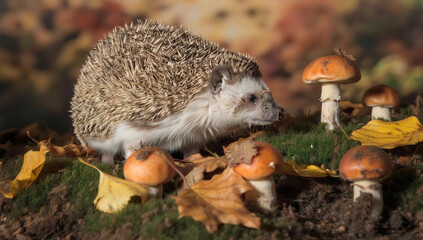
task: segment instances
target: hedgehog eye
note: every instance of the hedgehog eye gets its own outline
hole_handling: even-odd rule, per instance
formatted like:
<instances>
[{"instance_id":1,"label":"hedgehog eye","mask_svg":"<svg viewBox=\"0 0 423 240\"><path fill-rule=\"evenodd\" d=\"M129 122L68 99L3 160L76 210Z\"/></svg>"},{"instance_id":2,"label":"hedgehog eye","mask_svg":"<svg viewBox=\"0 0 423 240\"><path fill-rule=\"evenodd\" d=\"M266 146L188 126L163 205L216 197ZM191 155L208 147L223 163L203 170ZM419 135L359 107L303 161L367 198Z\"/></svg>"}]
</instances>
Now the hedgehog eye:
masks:
<instances>
[{"instance_id":1,"label":"hedgehog eye","mask_svg":"<svg viewBox=\"0 0 423 240\"><path fill-rule=\"evenodd\" d=\"M248 101L254 103L256 103L258 101L258 97L254 94L249 94L248 97Z\"/></svg>"}]
</instances>

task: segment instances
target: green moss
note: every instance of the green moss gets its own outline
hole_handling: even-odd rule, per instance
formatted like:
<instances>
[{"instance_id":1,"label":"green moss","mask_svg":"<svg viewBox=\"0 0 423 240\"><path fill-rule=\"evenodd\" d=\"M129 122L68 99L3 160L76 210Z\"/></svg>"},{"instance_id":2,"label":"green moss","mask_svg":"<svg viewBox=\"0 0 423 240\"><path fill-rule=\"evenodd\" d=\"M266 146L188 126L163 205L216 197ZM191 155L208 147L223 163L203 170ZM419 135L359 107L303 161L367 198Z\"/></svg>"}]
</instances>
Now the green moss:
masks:
<instances>
[{"instance_id":1,"label":"green moss","mask_svg":"<svg viewBox=\"0 0 423 240\"><path fill-rule=\"evenodd\" d=\"M16 196L15 202L16 204L11 213L13 217L14 216L20 216L26 212L26 210L37 212L39 211L40 207L48 205L48 195L52 188L57 185L60 181L60 174L53 174L48 176L47 176L41 181L37 184L25 189Z\"/></svg>"},{"instance_id":2,"label":"green moss","mask_svg":"<svg viewBox=\"0 0 423 240\"><path fill-rule=\"evenodd\" d=\"M14 159L9 159L6 163L1 165L0 177L0 181L8 180L13 179L16 177L20 170L23 162L23 156L20 156Z\"/></svg>"},{"instance_id":3,"label":"green moss","mask_svg":"<svg viewBox=\"0 0 423 240\"><path fill-rule=\"evenodd\" d=\"M335 169L339 166L339 162L344 153L359 143L347 139L342 131L338 129L332 132L328 132L323 125L315 125L310 131L304 132L297 132L293 130L288 130L276 135L269 136L261 138L260 140L269 142L284 154L286 160L290 160L295 159L296 163L312 164L320 166L322 164L330 168ZM343 127L346 132L351 132L353 128L352 124Z\"/></svg>"},{"instance_id":4,"label":"green moss","mask_svg":"<svg viewBox=\"0 0 423 240\"><path fill-rule=\"evenodd\" d=\"M70 203L74 206L74 212L77 216L81 217L88 212L92 212L96 211L93 202L96 196L98 191L99 177L99 173L97 170L87 166L81 163L75 159L70 167L66 169L63 174L62 181L65 184L70 187L70 194L69 199ZM111 173L112 169L109 165L100 163L92 163L101 170L107 173Z\"/></svg>"},{"instance_id":5,"label":"green moss","mask_svg":"<svg viewBox=\"0 0 423 240\"><path fill-rule=\"evenodd\" d=\"M61 180L61 174L57 173L57 168L51 166L62 166L67 160L62 161L61 159L54 158L50 156L47 156L43 169L40 173L37 179L31 186L27 188L22 190L15 198L15 206L11 211L12 216L20 216L28 210L36 212L43 206L48 205L48 196L53 187L59 184ZM8 177L8 179L14 179L20 171L22 167L23 160L23 156L7 164L5 171L9 171L11 177Z\"/></svg>"},{"instance_id":6,"label":"green moss","mask_svg":"<svg viewBox=\"0 0 423 240\"><path fill-rule=\"evenodd\" d=\"M415 212L423 208L421 199L423 198L423 192L418 192L418 190L422 188L423 184L423 178L419 177L418 173L421 169L414 167L406 167L404 168L394 170L391 177L385 180L385 185L387 189L383 189L388 193L386 199L386 203L392 206L399 206L403 209L408 211Z\"/></svg>"}]
</instances>

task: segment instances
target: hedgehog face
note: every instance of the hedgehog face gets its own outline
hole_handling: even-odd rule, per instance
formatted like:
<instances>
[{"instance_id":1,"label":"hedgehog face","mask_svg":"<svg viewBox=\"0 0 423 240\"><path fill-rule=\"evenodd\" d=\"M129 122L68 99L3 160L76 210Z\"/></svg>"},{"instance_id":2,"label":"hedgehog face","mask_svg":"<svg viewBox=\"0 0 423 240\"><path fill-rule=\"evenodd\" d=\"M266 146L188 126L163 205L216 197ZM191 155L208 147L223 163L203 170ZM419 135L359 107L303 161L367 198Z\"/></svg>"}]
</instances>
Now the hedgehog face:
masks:
<instances>
[{"instance_id":1,"label":"hedgehog face","mask_svg":"<svg viewBox=\"0 0 423 240\"><path fill-rule=\"evenodd\" d=\"M234 125L239 123L251 125L267 125L282 118L284 114L284 110L275 103L268 88L262 80L260 74L234 74L230 66L219 66L214 69L210 82L210 87L217 105L221 107L222 111L226 111L226 116L232 116L234 123Z\"/></svg>"}]
</instances>

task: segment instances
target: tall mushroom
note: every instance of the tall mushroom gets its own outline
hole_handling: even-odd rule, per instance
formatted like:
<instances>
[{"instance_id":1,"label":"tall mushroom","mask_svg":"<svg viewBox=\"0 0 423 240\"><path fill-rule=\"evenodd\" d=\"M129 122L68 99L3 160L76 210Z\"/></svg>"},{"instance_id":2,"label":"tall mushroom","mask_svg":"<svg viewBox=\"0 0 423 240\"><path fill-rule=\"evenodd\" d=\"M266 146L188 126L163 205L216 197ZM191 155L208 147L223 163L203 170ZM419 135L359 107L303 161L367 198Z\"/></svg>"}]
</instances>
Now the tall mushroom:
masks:
<instances>
[{"instance_id":1,"label":"tall mushroom","mask_svg":"<svg viewBox=\"0 0 423 240\"><path fill-rule=\"evenodd\" d=\"M376 119L380 118L387 121L391 121L391 109L400 106L400 96L396 90L384 84L380 84L372 87L367 90L363 96L362 100L363 104L367 106L372 108L372 114L371 112L372 119Z\"/></svg>"},{"instance_id":2,"label":"tall mushroom","mask_svg":"<svg viewBox=\"0 0 423 240\"><path fill-rule=\"evenodd\" d=\"M382 187L380 183L382 180L390 176L392 172L392 166L389 155L383 150L374 146L357 146L346 152L342 158L340 163L339 172L342 179L352 181L354 182L354 201L363 193L368 193L372 195L373 200L373 204L370 209L370 217L375 220L379 218L383 209L383 202Z\"/></svg>"},{"instance_id":3,"label":"tall mushroom","mask_svg":"<svg viewBox=\"0 0 423 240\"><path fill-rule=\"evenodd\" d=\"M341 100L340 91L340 84L354 83L361 79L361 74L358 68L353 61L353 58L349 56L339 55L331 55L317 58L310 62L303 71L302 78L303 83L310 84L322 83L322 90L320 100L322 102L321 117L321 123L327 123L327 129L332 130L339 125L339 101Z\"/></svg>"},{"instance_id":4,"label":"tall mushroom","mask_svg":"<svg viewBox=\"0 0 423 240\"><path fill-rule=\"evenodd\" d=\"M282 154L269 143L261 142L253 142L257 149L257 153L251 160L251 164L243 163L239 163L234 167L234 171L238 173L247 180L254 189L254 191L245 192L245 201L251 206L262 212L270 212L275 210L276 200L276 194L275 183L272 175L283 162Z\"/></svg>"}]
</instances>

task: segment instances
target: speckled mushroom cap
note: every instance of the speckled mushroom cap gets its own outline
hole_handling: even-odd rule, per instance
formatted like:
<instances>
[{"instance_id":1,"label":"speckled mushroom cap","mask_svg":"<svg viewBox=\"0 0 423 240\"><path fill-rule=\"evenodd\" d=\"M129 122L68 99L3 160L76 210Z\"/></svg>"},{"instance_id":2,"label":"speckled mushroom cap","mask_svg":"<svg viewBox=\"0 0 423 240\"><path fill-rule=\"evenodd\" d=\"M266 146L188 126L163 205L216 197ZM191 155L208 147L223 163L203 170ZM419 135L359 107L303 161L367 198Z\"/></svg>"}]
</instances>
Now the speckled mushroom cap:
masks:
<instances>
[{"instance_id":1,"label":"speckled mushroom cap","mask_svg":"<svg viewBox=\"0 0 423 240\"><path fill-rule=\"evenodd\" d=\"M377 85L372 87L367 90L363 96L362 101L364 105L371 107L378 106L391 108L395 108L399 106L400 102L400 97L397 91L394 89L386 85L380 84L382 85Z\"/></svg>"},{"instance_id":2,"label":"speckled mushroom cap","mask_svg":"<svg viewBox=\"0 0 423 240\"><path fill-rule=\"evenodd\" d=\"M360 180L382 180L390 176L392 172L392 166L389 155L385 151L380 148L373 146L358 146L351 149L345 153L341 160L339 168L339 173L341 177L345 180L355 181Z\"/></svg>"},{"instance_id":3,"label":"speckled mushroom cap","mask_svg":"<svg viewBox=\"0 0 423 240\"><path fill-rule=\"evenodd\" d=\"M302 76L302 80L305 84L326 83L344 83L342 84L358 82L361 78L361 74L358 68L354 62L343 56L337 55L330 55L321 57L315 59L307 65L303 72Z\"/></svg>"}]
</instances>

